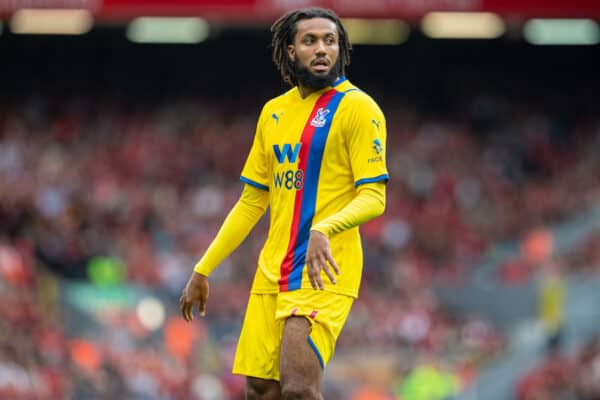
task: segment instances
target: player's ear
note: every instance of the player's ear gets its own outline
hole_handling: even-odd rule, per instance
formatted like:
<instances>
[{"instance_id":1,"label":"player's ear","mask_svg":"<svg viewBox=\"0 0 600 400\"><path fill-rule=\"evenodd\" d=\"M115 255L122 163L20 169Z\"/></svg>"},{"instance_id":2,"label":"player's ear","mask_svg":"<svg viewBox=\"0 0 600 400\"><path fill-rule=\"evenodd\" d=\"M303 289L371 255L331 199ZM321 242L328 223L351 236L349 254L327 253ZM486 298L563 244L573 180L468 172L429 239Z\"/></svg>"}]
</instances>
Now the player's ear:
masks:
<instances>
[{"instance_id":1,"label":"player's ear","mask_svg":"<svg viewBox=\"0 0 600 400\"><path fill-rule=\"evenodd\" d=\"M291 62L294 62L295 56L295 48L293 44L289 44L287 48L288 56Z\"/></svg>"}]
</instances>

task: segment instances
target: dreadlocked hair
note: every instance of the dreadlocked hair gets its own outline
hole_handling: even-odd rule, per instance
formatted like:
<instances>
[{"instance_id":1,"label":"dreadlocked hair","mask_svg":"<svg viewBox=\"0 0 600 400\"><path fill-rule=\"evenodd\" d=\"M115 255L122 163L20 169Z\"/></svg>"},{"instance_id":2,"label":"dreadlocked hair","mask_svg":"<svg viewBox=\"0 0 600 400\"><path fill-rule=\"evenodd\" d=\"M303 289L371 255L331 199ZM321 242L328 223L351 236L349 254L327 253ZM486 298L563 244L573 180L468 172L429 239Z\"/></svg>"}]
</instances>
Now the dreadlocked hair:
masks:
<instances>
[{"instance_id":1,"label":"dreadlocked hair","mask_svg":"<svg viewBox=\"0 0 600 400\"><path fill-rule=\"evenodd\" d=\"M272 33L273 61L280 72L284 81L295 87L298 83L293 63L288 56L288 46L292 44L297 31L296 23L302 19L325 18L333 21L336 25L338 33L340 66L342 75L345 75L345 67L350 64L350 53L352 49L347 33L338 16L331 10L320 8L304 8L289 12L281 17L272 25L270 29Z\"/></svg>"}]
</instances>

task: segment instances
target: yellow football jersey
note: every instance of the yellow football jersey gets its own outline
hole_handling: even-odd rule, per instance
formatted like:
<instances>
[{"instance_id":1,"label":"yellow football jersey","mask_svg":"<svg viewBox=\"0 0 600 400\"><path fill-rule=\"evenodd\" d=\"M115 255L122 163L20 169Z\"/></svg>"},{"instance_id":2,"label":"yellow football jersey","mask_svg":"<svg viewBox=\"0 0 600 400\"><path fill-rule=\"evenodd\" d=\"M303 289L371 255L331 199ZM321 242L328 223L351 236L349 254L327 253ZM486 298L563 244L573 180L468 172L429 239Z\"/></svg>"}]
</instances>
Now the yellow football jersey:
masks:
<instances>
[{"instance_id":1,"label":"yellow football jersey","mask_svg":"<svg viewBox=\"0 0 600 400\"><path fill-rule=\"evenodd\" d=\"M253 144L240 178L245 183L269 191L270 223L268 236L260 255L252 289L253 293L271 293L311 287L305 267L305 257L311 226L329 216L338 212L355 197L357 187L362 184L389 180L385 159L386 127L384 115L373 99L350 83L345 77L341 77L331 87L315 92L303 99L297 87L266 103L259 118ZM341 270L334 286L323 272L324 290L357 297L362 273L362 250L358 227L337 234L330 238L332 254Z\"/></svg>"}]
</instances>

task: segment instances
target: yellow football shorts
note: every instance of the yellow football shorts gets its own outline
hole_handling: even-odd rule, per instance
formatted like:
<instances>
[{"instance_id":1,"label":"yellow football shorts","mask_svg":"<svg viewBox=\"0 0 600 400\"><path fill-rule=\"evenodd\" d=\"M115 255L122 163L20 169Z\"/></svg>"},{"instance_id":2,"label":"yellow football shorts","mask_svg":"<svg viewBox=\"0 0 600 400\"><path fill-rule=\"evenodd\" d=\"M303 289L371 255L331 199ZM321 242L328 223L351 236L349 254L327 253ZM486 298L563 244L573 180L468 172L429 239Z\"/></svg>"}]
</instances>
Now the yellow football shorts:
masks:
<instances>
[{"instance_id":1,"label":"yellow football shorts","mask_svg":"<svg viewBox=\"0 0 600 400\"><path fill-rule=\"evenodd\" d=\"M236 374L279 381L280 377L279 367L281 342L285 320L292 316L302 316L307 318L311 325L311 333L307 339L317 356L323 369L333 356L336 341L347 318L354 300L349 296L310 289L301 289L277 294L251 294L249 300L241 333L239 339L232 372Z\"/></svg>"}]
</instances>

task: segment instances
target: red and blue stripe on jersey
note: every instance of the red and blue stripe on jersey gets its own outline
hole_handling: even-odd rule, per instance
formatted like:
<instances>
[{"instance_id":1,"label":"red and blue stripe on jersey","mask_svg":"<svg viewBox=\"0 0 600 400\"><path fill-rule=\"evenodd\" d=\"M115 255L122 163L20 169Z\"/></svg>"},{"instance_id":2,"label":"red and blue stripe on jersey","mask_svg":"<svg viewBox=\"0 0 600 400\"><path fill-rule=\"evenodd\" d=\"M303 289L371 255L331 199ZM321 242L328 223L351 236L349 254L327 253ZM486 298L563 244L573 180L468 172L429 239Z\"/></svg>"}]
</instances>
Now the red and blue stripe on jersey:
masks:
<instances>
[{"instance_id":1,"label":"red and blue stripe on jersey","mask_svg":"<svg viewBox=\"0 0 600 400\"><path fill-rule=\"evenodd\" d=\"M298 169L303 170L305 175L303 188L296 192L289 242L288 247L280 268L281 276L278 283L281 291L300 289L307 247L313 218L316 210L317 192L324 149L334 116L345 93L332 89L322 95L316 102L303 129L301 140ZM319 110L330 110L325 116L325 120L323 126L315 126L311 123L317 115Z\"/></svg>"}]
</instances>

